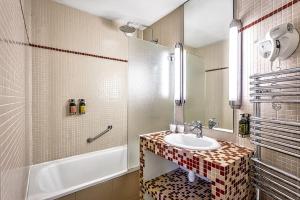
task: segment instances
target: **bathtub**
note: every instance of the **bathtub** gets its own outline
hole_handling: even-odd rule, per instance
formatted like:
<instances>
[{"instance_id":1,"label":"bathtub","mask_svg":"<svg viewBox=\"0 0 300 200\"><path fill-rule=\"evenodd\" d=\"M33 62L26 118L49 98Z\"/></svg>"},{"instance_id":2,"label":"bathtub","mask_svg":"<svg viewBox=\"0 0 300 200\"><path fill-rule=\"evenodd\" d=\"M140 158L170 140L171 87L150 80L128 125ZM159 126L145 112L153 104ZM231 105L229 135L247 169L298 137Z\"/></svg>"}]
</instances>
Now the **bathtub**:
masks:
<instances>
[{"instance_id":1,"label":"bathtub","mask_svg":"<svg viewBox=\"0 0 300 200\"><path fill-rule=\"evenodd\" d=\"M29 183L27 196L27 200L42 200L55 199L77 191L97 184L124 174L127 172L127 146L120 146L108 149L66 158L62 159L34 165L30 168Z\"/></svg>"}]
</instances>

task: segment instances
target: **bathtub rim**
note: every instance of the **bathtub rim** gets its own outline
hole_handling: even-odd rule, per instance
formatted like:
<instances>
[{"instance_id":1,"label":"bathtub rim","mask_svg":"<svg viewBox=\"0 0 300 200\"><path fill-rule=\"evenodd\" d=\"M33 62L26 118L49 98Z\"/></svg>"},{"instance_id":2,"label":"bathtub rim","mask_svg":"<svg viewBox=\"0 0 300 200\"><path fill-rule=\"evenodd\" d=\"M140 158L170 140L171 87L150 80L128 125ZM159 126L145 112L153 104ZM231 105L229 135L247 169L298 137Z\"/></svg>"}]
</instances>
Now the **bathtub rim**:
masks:
<instances>
[{"instance_id":1,"label":"bathtub rim","mask_svg":"<svg viewBox=\"0 0 300 200\"><path fill-rule=\"evenodd\" d=\"M99 150L90 152L88 152L80 154L57 159L44 162L31 165L30 166L30 170L32 170L32 168L39 167L45 165L54 164L59 163L63 161L65 162L70 161L76 159L77 159L88 156L89 157L98 153L101 152L105 153L106 152L119 150L124 149L127 151L127 149L128 145L120 145L120 146L108 148L108 149Z\"/></svg>"},{"instance_id":2,"label":"bathtub rim","mask_svg":"<svg viewBox=\"0 0 300 200\"><path fill-rule=\"evenodd\" d=\"M37 195L31 197L35 200L34 197L39 198L37 197L41 197L45 200L53 200L58 198L63 197L76 192L96 185L113 179L138 170L138 168L130 169L128 169L127 156L126 159L126 169L94 180L80 184L58 192L52 193L51 197L47 197L47 195L43 196L39 196ZM110 148L86 153L72 156L55 160L45 162L36 164L30 166L28 175L29 174L30 175L34 167L42 167L47 165L49 166L63 162L69 162L74 160L75 159L79 159L83 157L90 157L100 152L104 153L106 152L120 150L126 150L127 153L127 146L129 145L122 145L120 146ZM26 194L26 200L32 200L29 197L30 180L30 176L28 176L28 182Z\"/></svg>"}]
</instances>

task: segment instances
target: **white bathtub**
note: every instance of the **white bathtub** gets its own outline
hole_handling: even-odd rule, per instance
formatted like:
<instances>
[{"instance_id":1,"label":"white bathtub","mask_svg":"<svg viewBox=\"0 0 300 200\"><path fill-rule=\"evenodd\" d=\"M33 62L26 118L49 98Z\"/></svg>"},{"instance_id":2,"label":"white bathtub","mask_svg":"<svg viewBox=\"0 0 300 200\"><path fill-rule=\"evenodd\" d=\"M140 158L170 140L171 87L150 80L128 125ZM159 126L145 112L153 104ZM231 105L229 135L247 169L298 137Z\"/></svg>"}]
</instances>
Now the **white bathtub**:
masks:
<instances>
[{"instance_id":1,"label":"white bathtub","mask_svg":"<svg viewBox=\"0 0 300 200\"><path fill-rule=\"evenodd\" d=\"M74 192L91 186L119 176L127 172L127 146L121 146L99 151L66 158L62 159L34 165L30 169L29 183L27 200L36 200L55 199Z\"/></svg>"}]
</instances>

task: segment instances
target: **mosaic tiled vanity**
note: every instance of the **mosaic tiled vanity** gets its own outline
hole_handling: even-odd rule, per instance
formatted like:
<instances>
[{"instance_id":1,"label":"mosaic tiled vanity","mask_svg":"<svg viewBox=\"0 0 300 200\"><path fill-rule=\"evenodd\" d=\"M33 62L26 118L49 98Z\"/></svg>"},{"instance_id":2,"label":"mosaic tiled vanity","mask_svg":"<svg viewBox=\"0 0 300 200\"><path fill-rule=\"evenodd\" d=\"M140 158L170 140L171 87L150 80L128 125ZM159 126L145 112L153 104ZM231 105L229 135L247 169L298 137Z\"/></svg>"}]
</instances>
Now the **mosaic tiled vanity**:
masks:
<instances>
[{"instance_id":1,"label":"mosaic tiled vanity","mask_svg":"<svg viewBox=\"0 0 300 200\"><path fill-rule=\"evenodd\" d=\"M159 132L143 135L140 138L140 177L141 191L140 200L144 199L145 193L155 199L185 200L190 199L197 199L238 200L253 200L253 189L250 183L249 170L250 172L250 158L253 154L252 150L238 146L232 143L221 141L217 141L222 145L219 149L212 151L201 151L189 150L175 147L164 142L164 136L169 133L163 132ZM168 160L176 164L192 171L201 176L208 178L210 182L204 182L198 179L196 183L189 183L186 177L186 173L179 169L173 171L150 180L144 180L144 173L146 165L145 158L146 151L151 152L158 156Z\"/></svg>"}]
</instances>

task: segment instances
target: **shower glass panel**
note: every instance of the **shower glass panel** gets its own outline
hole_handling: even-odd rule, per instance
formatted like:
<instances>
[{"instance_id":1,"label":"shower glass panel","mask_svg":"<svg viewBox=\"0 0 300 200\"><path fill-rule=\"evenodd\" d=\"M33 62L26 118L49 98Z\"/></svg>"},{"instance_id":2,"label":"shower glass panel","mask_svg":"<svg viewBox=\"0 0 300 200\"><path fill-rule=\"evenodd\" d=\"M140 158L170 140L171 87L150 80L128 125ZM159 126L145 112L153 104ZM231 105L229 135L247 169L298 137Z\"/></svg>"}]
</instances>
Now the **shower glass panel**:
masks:
<instances>
[{"instance_id":1,"label":"shower glass panel","mask_svg":"<svg viewBox=\"0 0 300 200\"><path fill-rule=\"evenodd\" d=\"M128 95L128 169L138 167L139 163L139 135L152 132L164 130L168 129L168 125L173 121L174 105L174 69L173 64L170 60L170 55L173 51L173 49L165 47L149 42L133 38L129 38L129 56Z\"/></svg>"}]
</instances>

